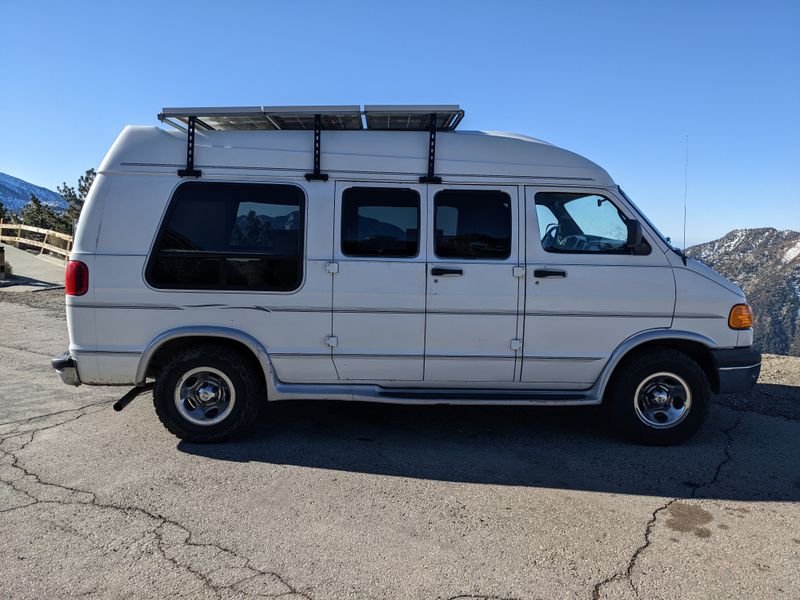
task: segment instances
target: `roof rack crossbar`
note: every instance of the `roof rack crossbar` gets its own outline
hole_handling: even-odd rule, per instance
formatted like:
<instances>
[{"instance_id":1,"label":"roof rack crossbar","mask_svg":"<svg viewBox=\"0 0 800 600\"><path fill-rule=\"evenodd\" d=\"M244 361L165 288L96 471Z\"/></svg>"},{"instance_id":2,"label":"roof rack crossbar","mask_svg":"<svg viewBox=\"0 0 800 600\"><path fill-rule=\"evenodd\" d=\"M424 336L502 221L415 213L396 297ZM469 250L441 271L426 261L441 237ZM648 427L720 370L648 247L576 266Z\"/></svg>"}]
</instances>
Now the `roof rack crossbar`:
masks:
<instances>
[{"instance_id":1,"label":"roof rack crossbar","mask_svg":"<svg viewBox=\"0 0 800 600\"><path fill-rule=\"evenodd\" d=\"M194 177L199 178L203 172L194 168L195 131L196 117L190 115L187 120L187 148L186 169L178 169L177 173L179 177Z\"/></svg>"},{"instance_id":2,"label":"roof rack crossbar","mask_svg":"<svg viewBox=\"0 0 800 600\"><path fill-rule=\"evenodd\" d=\"M430 118L430 126L428 152L428 166L427 175L419 177L419 183L438 184L442 183L442 178L435 175L434 169L435 165L436 134L437 130L437 117L436 113L431 113Z\"/></svg>"},{"instance_id":3,"label":"roof rack crossbar","mask_svg":"<svg viewBox=\"0 0 800 600\"><path fill-rule=\"evenodd\" d=\"M458 105L367 105L363 107L357 106L218 107L204 108L164 108L157 118L187 134L187 151L186 168L177 170L180 177L201 177L201 171L194 168L195 136L196 126L208 131L297 130L311 130L313 117L313 171L304 175L307 181L328 181L328 175L321 172L321 129L347 130L368 129L388 131L429 131L427 174L418 178L421 183L441 183L442 179L435 175L435 161L437 131L454 131L465 115Z\"/></svg>"},{"instance_id":4,"label":"roof rack crossbar","mask_svg":"<svg viewBox=\"0 0 800 600\"><path fill-rule=\"evenodd\" d=\"M313 172L305 175L306 181L328 181L328 174L321 173L320 158L321 160L321 139L322 119L320 114L314 114L314 139L313 143L314 163Z\"/></svg>"}]
</instances>

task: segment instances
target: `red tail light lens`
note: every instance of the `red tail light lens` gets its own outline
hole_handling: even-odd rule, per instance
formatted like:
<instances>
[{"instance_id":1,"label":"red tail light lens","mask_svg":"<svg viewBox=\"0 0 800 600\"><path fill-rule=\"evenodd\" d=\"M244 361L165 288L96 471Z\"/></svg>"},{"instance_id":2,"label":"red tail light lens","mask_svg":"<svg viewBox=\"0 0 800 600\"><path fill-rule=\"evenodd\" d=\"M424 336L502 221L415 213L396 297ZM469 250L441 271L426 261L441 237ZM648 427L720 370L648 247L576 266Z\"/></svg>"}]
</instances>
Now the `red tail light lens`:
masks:
<instances>
[{"instance_id":1,"label":"red tail light lens","mask_svg":"<svg viewBox=\"0 0 800 600\"><path fill-rule=\"evenodd\" d=\"M88 291L89 281L89 271L87 265L82 262L69 259L66 265L65 282L65 294L71 296L79 296L83 295Z\"/></svg>"}]
</instances>

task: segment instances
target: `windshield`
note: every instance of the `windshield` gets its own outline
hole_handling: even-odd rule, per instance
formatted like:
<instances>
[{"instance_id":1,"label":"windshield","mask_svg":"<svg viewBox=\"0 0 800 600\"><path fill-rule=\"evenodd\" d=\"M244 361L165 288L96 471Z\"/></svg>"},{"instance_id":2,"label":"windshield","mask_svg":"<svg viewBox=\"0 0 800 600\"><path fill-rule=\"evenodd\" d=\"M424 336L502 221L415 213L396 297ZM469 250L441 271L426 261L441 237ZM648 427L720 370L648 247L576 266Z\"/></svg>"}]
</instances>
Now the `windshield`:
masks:
<instances>
[{"instance_id":1,"label":"windshield","mask_svg":"<svg viewBox=\"0 0 800 600\"><path fill-rule=\"evenodd\" d=\"M671 242L670 238L666 237L649 219L638 207L630 197L624 192L620 186L618 186L618 190L620 193L627 201L633 210L637 213L641 220L645 222L650 228L653 231L659 236L661 240L673 250L681 254L680 249Z\"/></svg>"}]
</instances>

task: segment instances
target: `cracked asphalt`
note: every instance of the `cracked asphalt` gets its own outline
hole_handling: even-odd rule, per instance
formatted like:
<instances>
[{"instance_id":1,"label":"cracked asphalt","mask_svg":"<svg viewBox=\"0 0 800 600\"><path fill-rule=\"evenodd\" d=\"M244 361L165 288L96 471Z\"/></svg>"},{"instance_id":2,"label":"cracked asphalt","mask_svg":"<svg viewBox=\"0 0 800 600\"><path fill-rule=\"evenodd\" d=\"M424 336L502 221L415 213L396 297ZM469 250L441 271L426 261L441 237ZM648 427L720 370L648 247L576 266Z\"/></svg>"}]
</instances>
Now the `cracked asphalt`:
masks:
<instances>
[{"instance_id":1,"label":"cracked asphalt","mask_svg":"<svg viewBox=\"0 0 800 600\"><path fill-rule=\"evenodd\" d=\"M715 399L706 426L688 444L673 448L646 448L622 442L600 428L597 410L457 407L410 407L303 402L270 405L251 434L239 442L208 446L185 444L172 437L156 419L149 396L141 396L120 414L110 408L126 388L65 387L50 370L49 358L67 347L67 335L58 292L0 294L0 597L209 598L516 600L544 598L799 598L800 589L800 358L766 357L761 382L751 394Z\"/></svg>"}]
</instances>

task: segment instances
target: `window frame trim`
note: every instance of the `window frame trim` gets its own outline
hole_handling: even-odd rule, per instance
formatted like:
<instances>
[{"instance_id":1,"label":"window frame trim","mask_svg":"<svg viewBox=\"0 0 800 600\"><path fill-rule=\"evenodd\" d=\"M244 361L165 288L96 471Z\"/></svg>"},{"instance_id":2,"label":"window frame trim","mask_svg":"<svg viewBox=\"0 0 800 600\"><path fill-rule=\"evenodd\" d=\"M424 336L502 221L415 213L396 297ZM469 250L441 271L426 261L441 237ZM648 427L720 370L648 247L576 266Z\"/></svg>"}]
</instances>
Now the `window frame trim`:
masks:
<instances>
[{"instance_id":1,"label":"window frame trim","mask_svg":"<svg viewBox=\"0 0 800 600\"><path fill-rule=\"evenodd\" d=\"M413 261L420 258L423 244L422 226L423 194L413 187L388 185L367 185L353 184L343 188L338 194L338 237L338 251L345 260L380 261ZM407 256L363 255L355 255L346 253L344 249L344 239L343 235L344 221L344 208L345 194L352 189L390 190L395 191L410 191L417 195L417 249L416 254Z\"/></svg>"},{"instance_id":2,"label":"window frame trim","mask_svg":"<svg viewBox=\"0 0 800 600\"><path fill-rule=\"evenodd\" d=\"M513 259L515 252L515 225L515 199L508 190L494 187L465 187L459 184L454 185L440 184L435 190L430 200L431 218L430 216L431 249L434 259L438 262L468 263L473 264L485 263L490 264L500 264L507 263ZM509 254L501 258L478 257L474 258L460 257L442 257L437 253L436 218L437 209L436 198L441 192L492 192L505 195L509 202L510 219L509 228ZM517 197L516 203L520 202ZM505 185L501 188L509 187Z\"/></svg>"},{"instance_id":3,"label":"window frame trim","mask_svg":"<svg viewBox=\"0 0 800 600\"><path fill-rule=\"evenodd\" d=\"M298 293L305 285L307 276L308 228L307 222L309 206L307 189L295 182L285 181L250 181L219 179L205 179L201 181L181 181L172 190L166 203L146 256L142 272L144 284L150 289L157 292L244 294L259 294L292 295ZM164 233L165 226L174 210L176 194L184 187L194 187L210 184L245 186L291 187L299 191L300 199L301 233L299 237L301 244L301 251L299 255L300 276L297 287L290 290L277 290L250 288L229 288L206 286L184 287L160 287L151 282L151 273L154 261L160 253L157 249ZM184 252L192 254L206 255L210 258L217 257L223 260L227 258L261 258L269 255L247 252L221 252L189 250ZM273 255L279 258L286 258L286 255ZM180 254L184 251L179 251L175 254Z\"/></svg>"}]
</instances>

